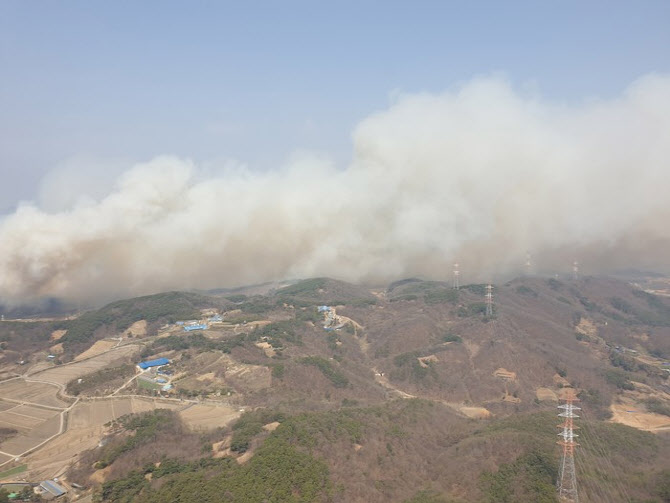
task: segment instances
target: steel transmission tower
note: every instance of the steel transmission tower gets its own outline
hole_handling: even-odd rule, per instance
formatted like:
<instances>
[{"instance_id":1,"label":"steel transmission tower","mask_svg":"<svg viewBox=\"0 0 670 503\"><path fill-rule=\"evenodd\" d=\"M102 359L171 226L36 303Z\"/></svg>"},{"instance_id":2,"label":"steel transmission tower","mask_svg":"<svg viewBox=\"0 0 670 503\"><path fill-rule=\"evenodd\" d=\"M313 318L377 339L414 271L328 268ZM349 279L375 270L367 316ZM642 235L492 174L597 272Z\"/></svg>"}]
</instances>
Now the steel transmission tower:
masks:
<instances>
[{"instance_id":1,"label":"steel transmission tower","mask_svg":"<svg viewBox=\"0 0 670 503\"><path fill-rule=\"evenodd\" d=\"M486 302L486 316L488 317L492 317L493 315L493 297L492 290L493 288L491 284L488 284L486 287L485 304Z\"/></svg>"},{"instance_id":2,"label":"steel transmission tower","mask_svg":"<svg viewBox=\"0 0 670 503\"><path fill-rule=\"evenodd\" d=\"M459 268L459 264L455 262L453 272L453 288L457 290L459 289L459 277L460 273Z\"/></svg>"},{"instance_id":3,"label":"steel transmission tower","mask_svg":"<svg viewBox=\"0 0 670 503\"><path fill-rule=\"evenodd\" d=\"M562 439L557 443L562 446L563 450L557 484L558 494L560 502L579 502L574 459L575 448L579 445L575 440L577 436L574 431L573 419L580 417L574 412L581 409L572 403L579 400L572 394L564 398L565 404L557 406L563 411L557 415L563 418L564 422L557 427L562 429L559 435Z\"/></svg>"}]
</instances>

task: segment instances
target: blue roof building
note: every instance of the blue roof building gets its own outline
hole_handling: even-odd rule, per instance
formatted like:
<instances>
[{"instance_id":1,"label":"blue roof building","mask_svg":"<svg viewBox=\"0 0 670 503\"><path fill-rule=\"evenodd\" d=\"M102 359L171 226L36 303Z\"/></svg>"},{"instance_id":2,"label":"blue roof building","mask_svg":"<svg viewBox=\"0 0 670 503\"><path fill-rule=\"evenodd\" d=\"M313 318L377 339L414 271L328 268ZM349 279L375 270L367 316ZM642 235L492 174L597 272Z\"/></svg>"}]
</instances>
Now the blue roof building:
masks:
<instances>
[{"instance_id":1,"label":"blue roof building","mask_svg":"<svg viewBox=\"0 0 670 503\"><path fill-rule=\"evenodd\" d=\"M184 331L189 332L197 330L203 330L208 328L206 324L194 324L196 325L192 325L184 326Z\"/></svg>"},{"instance_id":2,"label":"blue roof building","mask_svg":"<svg viewBox=\"0 0 670 503\"><path fill-rule=\"evenodd\" d=\"M155 367L169 364L171 362L166 358L161 358L157 359L143 362L141 362L137 365L144 370L151 367Z\"/></svg>"}]
</instances>

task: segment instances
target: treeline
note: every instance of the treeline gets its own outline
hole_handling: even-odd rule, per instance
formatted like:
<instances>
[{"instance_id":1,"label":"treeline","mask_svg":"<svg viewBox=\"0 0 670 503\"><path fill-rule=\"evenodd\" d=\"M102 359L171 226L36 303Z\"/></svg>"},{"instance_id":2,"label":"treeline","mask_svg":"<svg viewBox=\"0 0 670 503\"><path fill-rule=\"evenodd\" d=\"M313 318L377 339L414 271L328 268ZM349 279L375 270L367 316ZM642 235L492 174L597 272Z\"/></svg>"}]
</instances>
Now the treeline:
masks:
<instances>
[{"instance_id":1,"label":"treeline","mask_svg":"<svg viewBox=\"0 0 670 503\"><path fill-rule=\"evenodd\" d=\"M114 302L98 310L87 312L75 319L57 323L55 329L66 329L67 333L62 340L66 348L71 345L90 341L98 330L107 327L117 332L126 330L134 323L141 320L145 320L149 323L160 321L172 323L179 320L196 318L200 317L199 307L210 307L212 303L211 299L197 294L181 292L169 292L159 294Z\"/></svg>"},{"instance_id":2,"label":"treeline","mask_svg":"<svg viewBox=\"0 0 670 503\"><path fill-rule=\"evenodd\" d=\"M247 337L245 334L239 334L227 339L219 340L214 340L206 338L202 333L195 333L185 336L179 336L173 335L165 337L159 338L143 349L140 355L143 359L162 351L183 351L194 348L204 351L221 351L225 353L230 353L233 348L243 345Z\"/></svg>"},{"instance_id":3,"label":"treeline","mask_svg":"<svg viewBox=\"0 0 670 503\"><path fill-rule=\"evenodd\" d=\"M123 454L142 446L150 443L155 440L158 434L169 432L179 433L180 427L174 412L166 409L157 409L153 411L140 414L131 414L123 416L111 424L112 426L133 433L119 441L111 442L103 447L99 458L95 464L95 469L101 469L107 467Z\"/></svg>"},{"instance_id":4,"label":"treeline","mask_svg":"<svg viewBox=\"0 0 670 503\"><path fill-rule=\"evenodd\" d=\"M244 413L232 426L231 451L242 453L246 451L249 447L252 439L263 431L263 426L273 422L283 422L286 418L283 413L271 410L263 409Z\"/></svg>"},{"instance_id":5,"label":"treeline","mask_svg":"<svg viewBox=\"0 0 670 503\"><path fill-rule=\"evenodd\" d=\"M99 370L80 379L75 379L67 383L66 388L66 392L71 395L77 396L83 393L89 393L101 387L107 387L112 383L132 376L135 372L135 365L131 364L126 364L118 366Z\"/></svg>"},{"instance_id":6,"label":"treeline","mask_svg":"<svg viewBox=\"0 0 670 503\"><path fill-rule=\"evenodd\" d=\"M179 501L183 503L217 503L223 501L246 503L291 503L326 502L331 500L333 490L326 464L291 444L284 437L270 436L247 464L240 465L232 458L202 461L198 464L190 463L168 462L169 473L149 467L147 471L134 471L124 478L103 484L100 495L103 502L116 503L139 501L146 503L164 503L168 501ZM154 490L146 476L150 472L154 480L170 475L169 479Z\"/></svg>"}]
</instances>

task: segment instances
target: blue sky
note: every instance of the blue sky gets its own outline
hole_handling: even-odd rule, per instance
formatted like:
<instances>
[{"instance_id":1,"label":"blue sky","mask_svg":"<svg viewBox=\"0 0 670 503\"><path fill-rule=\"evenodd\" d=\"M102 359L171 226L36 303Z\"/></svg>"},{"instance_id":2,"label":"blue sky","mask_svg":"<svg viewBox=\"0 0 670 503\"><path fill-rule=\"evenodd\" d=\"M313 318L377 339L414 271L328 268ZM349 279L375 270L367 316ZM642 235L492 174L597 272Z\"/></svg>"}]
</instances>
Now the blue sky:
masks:
<instances>
[{"instance_id":1,"label":"blue sky","mask_svg":"<svg viewBox=\"0 0 670 503\"><path fill-rule=\"evenodd\" d=\"M161 153L175 154L200 161L235 158L263 171L281 163L297 148L325 153L344 165L351 154L350 132L359 120L387 106L394 93L439 92L479 76L503 72L518 88L531 87L550 100L565 102L612 98L641 74L670 71L670 1L501 1L483 2L379 1L333 2L79 1L0 1L0 202L0 213L10 212L19 200L36 198L40 180L49 170L71 158L90 158L90 171L94 176L107 159L145 160Z\"/></svg>"}]
</instances>

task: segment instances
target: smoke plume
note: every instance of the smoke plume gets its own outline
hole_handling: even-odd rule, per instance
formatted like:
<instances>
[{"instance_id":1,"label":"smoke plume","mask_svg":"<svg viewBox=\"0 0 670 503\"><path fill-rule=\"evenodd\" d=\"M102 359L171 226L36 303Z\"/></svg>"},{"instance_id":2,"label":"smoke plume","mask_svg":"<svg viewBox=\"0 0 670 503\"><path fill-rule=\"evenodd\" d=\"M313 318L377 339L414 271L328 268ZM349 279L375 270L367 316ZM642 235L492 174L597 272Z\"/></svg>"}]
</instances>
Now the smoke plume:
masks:
<instances>
[{"instance_id":1,"label":"smoke plume","mask_svg":"<svg viewBox=\"0 0 670 503\"><path fill-rule=\"evenodd\" d=\"M378 282L416 275L437 279L449 277L453 261L460 262L464 282L503 277L521 271L528 251L539 270L567 271L575 258L589 274L624 267L668 269L670 237L670 77L650 75L637 80L617 99L567 106L518 93L499 78L477 79L446 93L399 96L390 108L364 119L353 132L354 157L344 170L316 156L303 155L274 170L261 173L233 165L207 176L191 161L165 156L135 165L123 173L105 195L76 199L51 194L50 201L68 201L66 206L26 203L0 221L0 300L13 303L50 295L71 299L102 299L180 288L211 288L298 277L327 276L355 281Z\"/></svg>"}]
</instances>

